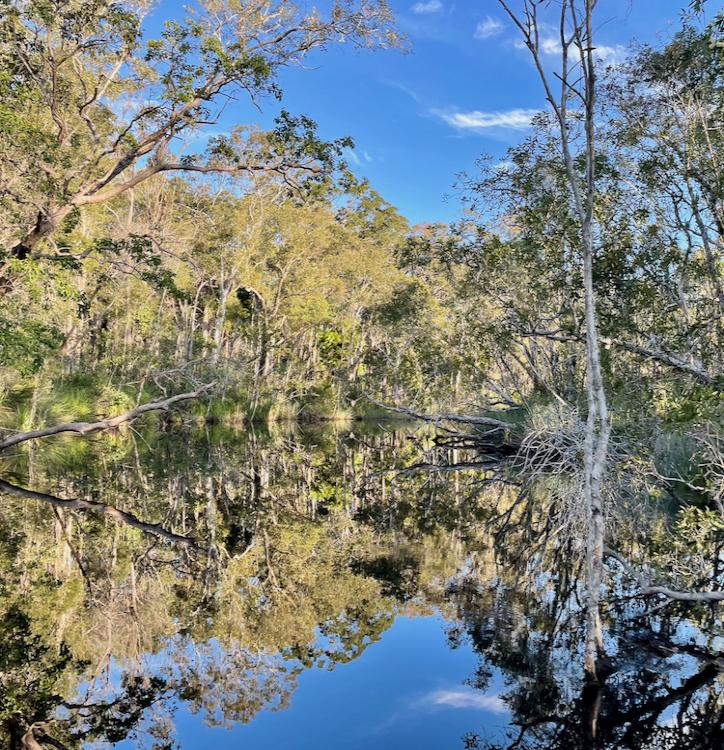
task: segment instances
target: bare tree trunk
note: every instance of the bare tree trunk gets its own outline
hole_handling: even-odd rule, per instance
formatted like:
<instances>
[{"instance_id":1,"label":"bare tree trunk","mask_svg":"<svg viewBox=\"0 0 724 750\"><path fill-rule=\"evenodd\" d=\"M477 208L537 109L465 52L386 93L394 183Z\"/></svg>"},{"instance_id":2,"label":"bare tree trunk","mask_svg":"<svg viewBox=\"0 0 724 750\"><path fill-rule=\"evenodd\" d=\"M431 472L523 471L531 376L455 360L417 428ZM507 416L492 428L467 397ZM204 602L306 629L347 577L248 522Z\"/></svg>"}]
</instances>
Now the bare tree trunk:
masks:
<instances>
[{"instance_id":1,"label":"bare tree trunk","mask_svg":"<svg viewBox=\"0 0 724 750\"><path fill-rule=\"evenodd\" d=\"M603 494L603 479L606 465L610 427L606 395L603 385L600 361L600 347L597 334L596 307L592 276L593 256L593 245L589 226L584 226L584 273L586 320L587 378L586 383L588 408L584 460L584 486L586 507L588 515L588 535L586 547L587 589L587 628L585 658L585 668L588 675L595 679L597 658L604 648L600 615L600 591L602 580L605 525Z\"/></svg>"},{"instance_id":2,"label":"bare tree trunk","mask_svg":"<svg viewBox=\"0 0 724 750\"><path fill-rule=\"evenodd\" d=\"M712 243L709 234L709 230L702 216L699 204L699 200L689 180L687 178L687 188L690 199L692 214L695 220L701 239L706 261L708 274L712 285L712 289L716 298L719 309L719 315L724 314L724 290L719 270L719 261L716 250L712 247Z\"/></svg>"},{"instance_id":3,"label":"bare tree trunk","mask_svg":"<svg viewBox=\"0 0 724 750\"><path fill-rule=\"evenodd\" d=\"M525 43L531 53L548 101L556 118L560 135L562 157L571 194L572 211L580 226L586 325L586 394L588 411L584 445L584 499L587 524L586 554L587 624L584 667L589 680L597 681L596 661L604 649L600 611L600 590L602 581L605 538L605 515L603 487L610 433L610 421L601 365L601 351L597 321L593 269L595 254L593 209L596 197L595 172L595 69L593 59L592 15L597 0L584 0L582 15L574 0L562 0L560 7L560 38L561 56L560 95L556 98L547 73L541 61L540 24L537 15L539 3L534 0L523 0L524 13L520 18L512 12L506 0L498 0L501 6L522 33ZM585 176L582 181L576 169L572 148L568 104L574 96L583 103L584 123ZM571 67L569 57L572 48L577 54L581 83L570 80Z\"/></svg>"},{"instance_id":4,"label":"bare tree trunk","mask_svg":"<svg viewBox=\"0 0 724 750\"><path fill-rule=\"evenodd\" d=\"M214 347L211 358L213 364L217 364L219 360L223 343L224 325L225 324L228 301L232 288L232 278L226 279L222 278L219 293L218 307L214 322L213 335L213 343Z\"/></svg>"},{"instance_id":5,"label":"bare tree trunk","mask_svg":"<svg viewBox=\"0 0 724 750\"><path fill-rule=\"evenodd\" d=\"M595 291L593 281L594 246L593 237L593 209L595 198L595 71L592 55L592 12L596 0L586 0L585 13L585 32L578 31L578 47L585 78L584 86L586 143L586 192L585 211L582 224L582 235L584 255L584 288L586 313L587 381L588 409L586 444L586 498L589 515L587 550L587 629L585 659L585 668L589 678L596 679L596 659L604 650L600 611L600 590L602 581L605 528L604 524L603 481L608 453L610 422L600 360L601 352L598 334ZM590 476L588 470L590 460Z\"/></svg>"}]
</instances>

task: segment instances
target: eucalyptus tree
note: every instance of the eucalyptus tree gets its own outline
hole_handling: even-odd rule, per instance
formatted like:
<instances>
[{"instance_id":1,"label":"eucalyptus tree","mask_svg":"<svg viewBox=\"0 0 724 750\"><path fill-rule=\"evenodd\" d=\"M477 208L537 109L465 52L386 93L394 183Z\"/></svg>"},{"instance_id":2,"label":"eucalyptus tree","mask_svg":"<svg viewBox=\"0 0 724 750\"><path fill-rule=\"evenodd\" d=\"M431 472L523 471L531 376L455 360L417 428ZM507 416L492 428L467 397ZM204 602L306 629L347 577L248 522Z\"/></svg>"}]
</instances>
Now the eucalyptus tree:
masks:
<instances>
[{"instance_id":1,"label":"eucalyptus tree","mask_svg":"<svg viewBox=\"0 0 724 750\"><path fill-rule=\"evenodd\" d=\"M619 202L630 202L620 213L629 215L630 231L639 249L635 262L640 274L654 281L653 291L670 315L653 314L639 323L653 346L688 364L688 373L704 382L713 381L721 369L724 304L724 171L721 134L724 115L724 57L716 46L714 26L699 30L688 22L662 50L643 46L628 63L608 73L604 99L612 115L605 135L619 182L626 185L626 195Z\"/></svg>"},{"instance_id":2,"label":"eucalyptus tree","mask_svg":"<svg viewBox=\"0 0 724 750\"><path fill-rule=\"evenodd\" d=\"M167 21L157 39L144 34L143 21L151 6L146 3L66 0L20 2L5 0L0 4L0 146L3 156L0 175L1 241L6 250L2 271L7 286L11 262L43 257L54 260L82 257L82 253L53 237L77 223L84 207L105 204L159 173L235 174L250 180L257 174L277 174L293 188L328 171L347 141L324 143L316 135L313 121L282 112L275 128L267 133L240 123L229 136L209 136L206 149L184 149L198 132L215 124L227 102L242 94L254 103L265 96L281 97L278 74L285 67L297 64L312 50L340 41L370 48L398 43L384 0L341 1L333 3L327 17L316 11L305 12L286 0L206 0L188 7L183 18Z\"/></svg>"},{"instance_id":3,"label":"eucalyptus tree","mask_svg":"<svg viewBox=\"0 0 724 750\"><path fill-rule=\"evenodd\" d=\"M136 195L173 175L192 175L205 185L224 176L234 182L233 190L243 195L253 192L260 181L275 180L286 194L298 197L314 191L340 165L347 138L327 143L318 137L314 121L282 111L272 128L263 130L250 121L232 123L227 136L213 133L228 103L240 97L254 107L265 98L280 99L279 74L284 68L300 64L308 54L337 42L375 49L399 43L385 0L342 0L328 4L326 14L282 0L201 0L166 22L155 38L148 32L149 3L69 0L1 0L0 5L0 298L0 360L19 376L38 371L48 354L62 345L66 361L90 351L92 363L102 360L113 308L119 309L123 299L114 293L122 273L132 274L181 307L184 299L165 256L186 248L168 248L133 219ZM225 320L221 304L213 336L218 339ZM139 322L126 311L126 331ZM123 351L126 357L132 336L125 336Z\"/></svg>"},{"instance_id":4,"label":"eucalyptus tree","mask_svg":"<svg viewBox=\"0 0 724 750\"><path fill-rule=\"evenodd\" d=\"M584 475L583 488L587 521L586 557L587 567L588 625L585 654L586 671L592 680L597 679L596 662L604 647L599 604L604 555L604 483L611 426L606 392L603 381L594 272L597 229L594 218L596 192L596 130L595 126L596 68L594 61L593 17L596 0L587 0L580 6L573 0L561 3L559 18L560 70L554 75L561 85L557 94L553 91L553 77L545 68L542 55L539 8L542 4L536 0L524 0L522 16L518 16L504 0L498 1L518 28L534 62L557 127L561 160L566 174L571 219L576 223L582 275L585 320L587 412L583 463ZM583 176L577 164L578 147L582 150ZM581 109L571 113L571 104Z\"/></svg>"}]
</instances>

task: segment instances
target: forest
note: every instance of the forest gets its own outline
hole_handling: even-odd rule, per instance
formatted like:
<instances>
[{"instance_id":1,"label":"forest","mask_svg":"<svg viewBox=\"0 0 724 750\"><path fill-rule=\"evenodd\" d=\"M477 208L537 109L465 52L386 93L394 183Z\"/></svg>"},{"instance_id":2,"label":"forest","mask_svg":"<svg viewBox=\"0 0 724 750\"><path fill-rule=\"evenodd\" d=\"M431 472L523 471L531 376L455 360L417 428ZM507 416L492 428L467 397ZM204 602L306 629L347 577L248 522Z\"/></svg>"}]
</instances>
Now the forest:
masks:
<instances>
[{"instance_id":1,"label":"forest","mask_svg":"<svg viewBox=\"0 0 724 750\"><path fill-rule=\"evenodd\" d=\"M724 741L724 426L724 13L711 2L682 3L679 25L661 45L633 43L614 65L597 54L597 0L499 0L487 4L515 31L543 105L501 162L484 153L451 185L462 204L458 221L413 224L348 162L355 143L344 133L326 141L319 123L285 107L284 72L343 43L366 55L416 52L385 0L332 0L316 8L283 0L209 0L163 7L163 25L149 33L147 0L0 0L0 746L25 750L106 746L197 747L172 729L180 704L214 727L247 724L266 711L284 712L308 671L341 669L381 645L397 618L442 617L451 648L471 648L469 690L484 693L504 673L510 734L493 738L472 728L456 741L459 748L721 748ZM222 134L216 124L239 101L278 110L272 128L248 118ZM555 30L555 64L542 38ZM426 748L421 741L375 746Z\"/></svg>"}]
</instances>

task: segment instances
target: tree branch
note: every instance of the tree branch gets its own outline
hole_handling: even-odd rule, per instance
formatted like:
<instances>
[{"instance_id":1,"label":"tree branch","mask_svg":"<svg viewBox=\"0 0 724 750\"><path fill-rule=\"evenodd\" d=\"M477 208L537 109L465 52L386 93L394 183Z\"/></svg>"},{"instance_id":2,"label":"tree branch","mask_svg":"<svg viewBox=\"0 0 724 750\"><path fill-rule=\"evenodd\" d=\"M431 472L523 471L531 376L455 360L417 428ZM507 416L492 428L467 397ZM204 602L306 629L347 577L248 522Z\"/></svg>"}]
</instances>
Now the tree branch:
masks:
<instances>
[{"instance_id":1,"label":"tree branch","mask_svg":"<svg viewBox=\"0 0 724 750\"><path fill-rule=\"evenodd\" d=\"M606 546L605 553L608 557L616 560L623 568L640 586L642 595L660 594L675 600L693 602L715 602L724 601L724 591L707 591L699 592L674 590L662 585L653 585L622 555L611 548Z\"/></svg>"},{"instance_id":2,"label":"tree branch","mask_svg":"<svg viewBox=\"0 0 724 750\"><path fill-rule=\"evenodd\" d=\"M0 442L0 451L27 441L69 432L80 434L86 434L114 428L122 424L133 420L145 413L152 411L167 410L173 405L179 402L197 398L210 390L216 383L209 383L201 386L194 391L176 395L160 401L143 404L123 414L113 417L108 417L95 422L72 422L32 431L18 433Z\"/></svg>"},{"instance_id":3,"label":"tree branch","mask_svg":"<svg viewBox=\"0 0 724 750\"><path fill-rule=\"evenodd\" d=\"M607 346L619 348L642 357L653 360L693 377L703 383L708 385L714 382L715 376L700 367L690 364L678 357L665 351L648 349L628 342L618 341L602 335L599 340ZM558 331L546 331L535 330L520 332L524 337L540 337L555 341L566 342L578 341L584 343L584 337L579 335L562 333Z\"/></svg>"},{"instance_id":4,"label":"tree branch","mask_svg":"<svg viewBox=\"0 0 724 750\"><path fill-rule=\"evenodd\" d=\"M39 500L50 504L54 507L96 513L108 516L118 522L138 529L145 533L165 539L169 541L190 545L196 547L197 543L195 539L175 533L167 529L163 525L145 522L130 512L124 511L114 506L94 501L77 498L63 499L50 494L35 491L14 485L0 478L0 491L11 495Z\"/></svg>"},{"instance_id":5,"label":"tree branch","mask_svg":"<svg viewBox=\"0 0 724 750\"><path fill-rule=\"evenodd\" d=\"M510 423L502 420L489 417L457 414L449 413L427 414L415 411L409 408L396 406L391 406L378 401L370 396L365 394L365 398L375 405L387 411L404 415L427 422L436 423L447 421L475 425L483 425L502 430L510 430L515 426Z\"/></svg>"}]
</instances>

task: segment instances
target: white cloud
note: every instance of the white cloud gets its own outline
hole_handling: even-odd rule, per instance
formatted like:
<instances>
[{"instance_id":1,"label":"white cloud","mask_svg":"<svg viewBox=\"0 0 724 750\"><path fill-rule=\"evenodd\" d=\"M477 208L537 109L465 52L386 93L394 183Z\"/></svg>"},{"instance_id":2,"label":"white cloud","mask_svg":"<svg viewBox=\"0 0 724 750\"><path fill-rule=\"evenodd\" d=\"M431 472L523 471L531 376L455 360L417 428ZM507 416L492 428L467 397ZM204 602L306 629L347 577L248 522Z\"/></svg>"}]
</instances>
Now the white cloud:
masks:
<instances>
[{"instance_id":1,"label":"white cloud","mask_svg":"<svg viewBox=\"0 0 724 750\"><path fill-rule=\"evenodd\" d=\"M468 112L446 112L437 110L433 112L450 125L459 129L482 130L489 128L504 128L518 130L523 130L529 127L534 116L538 114L538 110L528 109L514 109L507 111L498 111L484 112L476 110Z\"/></svg>"},{"instance_id":2,"label":"white cloud","mask_svg":"<svg viewBox=\"0 0 724 750\"><path fill-rule=\"evenodd\" d=\"M471 690L442 690L431 693L427 698L427 701L440 706L448 706L454 708L465 709L472 708L497 713L508 713L509 709L507 705L499 696L491 695L484 695Z\"/></svg>"},{"instance_id":3,"label":"white cloud","mask_svg":"<svg viewBox=\"0 0 724 750\"><path fill-rule=\"evenodd\" d=\"M504 160L497 163L493 165L493 169L497 172L503 173L507 173L513 171L515 167L515 165L512 161L508 160Z\"/></svg>"},{"instance_id":4,"label":"white cloud","mask_svg":"<svg viewBox=\"0 0 724 750\"><path fill-rule=\"evenodd\" d=\"M389 81L384 81L386 84L401 91L411 98L414 101L419 104L423 103L422 97L415 91L404 84L397 81L391 80L387 80Z\"/></svg>"},{"instance_id":5,"label":"white cloud","mask_svg":"<svg viewBox=\"0 0 724 750\"><path fill-rule=\"evenodd\" d=\"M487 39L500 33L504 27L501 21L490 16L486 16L484 20L479 22L476 27L474 34L474 38L479 39Z\"/></svg>"},{"instance_id":6,"label":"white cloud","mask_svg":"<svg viewBox=\"0 0 724 750\"><path fill-rule=\"evenodd\" d=\"M540 48L544 55L560 55L562 51L560 40L553 37L545 37L540 40Z\"/></svg>"},{"instance_id":7,"label":"white cloud","mask_svg":"<svg viewBox=\"0 0 724 750\"><path fill-rule=\"evenodd\" d=\"M544 36L539 39L539 47L542 54L547 55L560 55L562 48L559 39L551 36L547 37ZM518 49L524 50L529 48L523 39L515 39L514 46Z\"/></svg>"},{"instance_id":8,"label":"white cloud","mask_svg":"<svg viewBox=\"0 0 724 750\"><path fill-rule=\"evenodd\" d=\"M620 64L626 57L626 48L620 45L597 45L594 49L594 56L603 62L608 64L615 65ZM541 53L549 56L560 56L562 49L560 39L554 36L542 36L539 41L540 49ZM576 48L571 48L569 55L571 62L577 61L578 52ZM527 49L524 40L518 39L514 42L514 46L519 49Z\"/></svg>"},{"instance_id":9,"label":"white cloud","mask_svg":"<svg viewBox=\"0 0 724 750\"><path fill-rule=\"evenodd\" d=\"M192 130L184 134L184 141L189 144L194 143L205 143L209 141L213 138L227 138L231 136L232 132L228 130L206 130L202 128Z\"/></svg>"},{"instance_id":10,"label":"white cloud","mask_svg":"<svg viewBox=\"0 0 724 750\"><path fill-rule=\"evenodd\" d=\"M623 62L626 57L626 48L620 45L609 46L605 45L599 45L594 48L594 56L598 57L603 62L612 65L617 65Z\"/></svg>"},{"instance_id":11,"label":"white cloud","mask_svg":"<svg viewBox=\"0 0 724 750\"><path fill-rule=\"evenodd\" d=\"M351 148L347 148L345 151L345 155L349 161L356 166L359 167L373 162L373 158L368 151L364 150L361 152Z\"/></svg>"},{"instance_id":12,"label":"white cloud","mask_svg":"<svg viewBox=\"0 0 724 750\"><path fill-rule=\"evenodd\" d=\"M345 149L345 153L352 163L358 167L362 165L362 161L354 149Z\"/></svg>"},{"instance_id":13,"label":"white cloud","mask_svg":"<svg viewBox=\"0 0 724 750\"><path fill-rule=\"evenodd\" d=\"M412 6L411 11L416 14L426 14L435 13L441 11L443 7L441 0L429 0L426 2L418 2Z\"/></svg>"}]
</instances>

